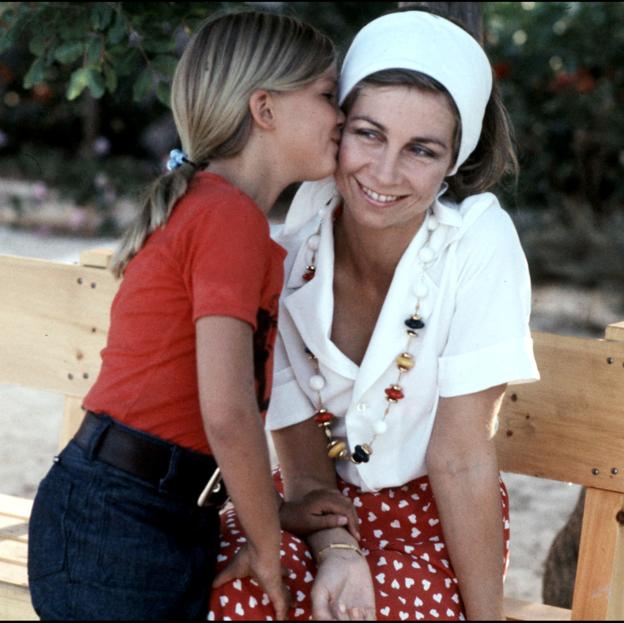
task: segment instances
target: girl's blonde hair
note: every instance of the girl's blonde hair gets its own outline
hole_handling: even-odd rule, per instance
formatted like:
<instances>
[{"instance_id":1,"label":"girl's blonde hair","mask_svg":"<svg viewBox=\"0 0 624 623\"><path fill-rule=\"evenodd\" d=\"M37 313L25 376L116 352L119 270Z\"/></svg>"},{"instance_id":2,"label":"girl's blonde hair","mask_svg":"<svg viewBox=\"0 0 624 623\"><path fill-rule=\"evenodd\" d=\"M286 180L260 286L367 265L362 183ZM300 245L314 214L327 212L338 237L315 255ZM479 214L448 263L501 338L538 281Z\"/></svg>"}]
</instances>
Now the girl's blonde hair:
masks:
<instances>
[{"instance_id":1,"label":"girl's blonde hair","mask_svg":"<svg viewBox=\"0 0 624 623\"><path fill-rule=\"evenodd\" d=\"M258 11L243 11L213 16L205 21L190 40L175 70L172 86L171 107L183 150L190 161L156 179L147 192L136 220L125 233L112 262L112 270L118 278L122 275L128 263L140 250L151 233L166 223L177 201L185 192L195 172L208 164L210 160L235 156L245 147L252 127L252 119L248 105L251 94L258 89L280 92L297 90L314 81L336 63L336 50L331 40L314 28L290 16Z\"/></svg>"}]
</instances>

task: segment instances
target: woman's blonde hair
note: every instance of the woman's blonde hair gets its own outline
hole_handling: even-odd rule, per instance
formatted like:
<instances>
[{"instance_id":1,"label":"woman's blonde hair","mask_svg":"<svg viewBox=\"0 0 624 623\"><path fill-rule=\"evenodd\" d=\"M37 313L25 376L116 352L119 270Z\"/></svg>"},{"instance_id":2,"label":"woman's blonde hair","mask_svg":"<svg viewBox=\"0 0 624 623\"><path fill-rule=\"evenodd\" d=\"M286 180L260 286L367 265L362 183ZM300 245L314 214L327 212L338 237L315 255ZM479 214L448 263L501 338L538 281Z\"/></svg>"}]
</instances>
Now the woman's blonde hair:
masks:
<instances>
[{"instance_id":1,"label":"woman's blonde hair","mask_svg":"<svg viewBox=\"0 0 624 623\"><path fill-rule=\"evenodd\" d=\"M177 201L185 192L195 172L208 164L210 160L235 156L245 147L252 127L252 119L248 105L251 94L258 89L280 92L297 90L314 81L336 63L336 50L331 40L314 28L290 16L258 11L242 11L214 16L204 22L189 42L175 70L172 86L171 107L183 150L190 161L156 179L147 192L136 220L126 232L113 259L112 270L117 277L121 276L132 257L138 253L151 233L166 223Z\"/></svg>"}]
</instances>

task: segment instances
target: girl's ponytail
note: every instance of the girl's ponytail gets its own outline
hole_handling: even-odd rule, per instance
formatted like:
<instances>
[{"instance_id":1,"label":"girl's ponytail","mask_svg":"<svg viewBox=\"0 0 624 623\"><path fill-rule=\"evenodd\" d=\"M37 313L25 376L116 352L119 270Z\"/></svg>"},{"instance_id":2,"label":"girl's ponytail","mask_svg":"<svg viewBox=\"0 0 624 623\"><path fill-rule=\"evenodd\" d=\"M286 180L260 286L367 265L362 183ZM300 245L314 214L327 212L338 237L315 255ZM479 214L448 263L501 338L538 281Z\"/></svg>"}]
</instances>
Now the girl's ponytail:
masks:
<instances>
[{"instance_id":1,"label":"girl's ponytail","mask_svg":"<svg viewBox=\"0 0 624 623\"><path fill-rule=\"evenodd\" d=\"M114 255L112 261L111 270L116 277L121 278L128 263L139 251L143 246L149 235L167 222L176 203L185 193L189 183L195 172L195 166L187 163L157 178L148 188L144 195L138 215L125 233L118 249Z\"/></svg>"}]
</instances>

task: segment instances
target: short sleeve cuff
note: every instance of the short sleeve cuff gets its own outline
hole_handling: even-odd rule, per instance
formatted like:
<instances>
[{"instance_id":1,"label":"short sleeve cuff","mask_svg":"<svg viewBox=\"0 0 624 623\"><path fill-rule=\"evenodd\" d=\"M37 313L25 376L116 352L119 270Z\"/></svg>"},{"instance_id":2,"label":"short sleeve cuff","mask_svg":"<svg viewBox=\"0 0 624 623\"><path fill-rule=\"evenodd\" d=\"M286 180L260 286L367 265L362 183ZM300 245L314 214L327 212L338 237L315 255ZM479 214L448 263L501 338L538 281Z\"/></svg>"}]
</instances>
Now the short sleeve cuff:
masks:
<instances>
[{"instance_id":1,"label":"short sleeve cuff","mask_svg":"<svg viewBox=\"0 0 624 623\"><path fill-rule=\"evenodd\" d=\"M439 358L439 391L441 397L450 397L473 393L498 385L506 383L525 383L539 380L539 374L533 353L533 342L530 335L525 337L502 342L480 350L464 354L444 357Z\"/></svg>"},{"instance_id":2,"label":"short sleeve cuff","mask_svg":"<svg viewBox=\"0 0 624 623\"><path fill-rule=\"evenodd\" d=\"M289 368L280 372L275 376L270 403L266 419L266 430L276 430L297 424L310 418L313 414L313 409L309 399L301 389L290 367Z\"/></svg>"}]
</instances>

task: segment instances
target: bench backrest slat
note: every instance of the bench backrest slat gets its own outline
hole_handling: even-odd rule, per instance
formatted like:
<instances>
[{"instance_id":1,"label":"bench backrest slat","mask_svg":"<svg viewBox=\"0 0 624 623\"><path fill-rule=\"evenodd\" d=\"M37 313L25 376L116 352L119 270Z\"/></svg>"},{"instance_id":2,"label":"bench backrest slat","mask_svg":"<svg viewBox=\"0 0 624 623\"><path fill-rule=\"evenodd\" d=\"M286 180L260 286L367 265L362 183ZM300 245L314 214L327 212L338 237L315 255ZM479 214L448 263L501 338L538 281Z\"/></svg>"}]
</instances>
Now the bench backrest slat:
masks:
<instances>
[{"instance_id":1,"label":"bench backrest slat","mask_svg":"<svg viewBox=\"0 0 624 623\"><path fill-rule=\"evenodd\" d=\"M0 284L3 302L0 308L0 324L3 336L0 342L0 382L47 390L73 396L83 396L92 384L100 366L100 351L105 344L109 323L110 306L119 283L107 269L8 256L0 256Z\"/></svg>"},{"instance_id":2,"label":"bench backrest slat","mask_svg":"<svg viewBox=\"0 0 624 623\"><path fill-rule=\"evenodd\" d=\"M500 466L502 470L579 484L624 493L624 365L624 342L579 338L533 332L536 357L541 376L541 382L509 386L504 399L496 442Z\"/></svg>"}]
</instances>

